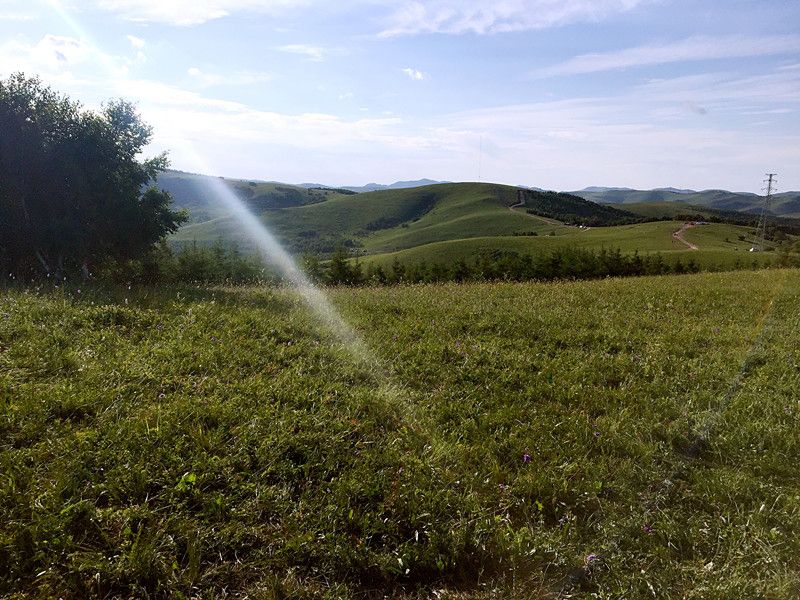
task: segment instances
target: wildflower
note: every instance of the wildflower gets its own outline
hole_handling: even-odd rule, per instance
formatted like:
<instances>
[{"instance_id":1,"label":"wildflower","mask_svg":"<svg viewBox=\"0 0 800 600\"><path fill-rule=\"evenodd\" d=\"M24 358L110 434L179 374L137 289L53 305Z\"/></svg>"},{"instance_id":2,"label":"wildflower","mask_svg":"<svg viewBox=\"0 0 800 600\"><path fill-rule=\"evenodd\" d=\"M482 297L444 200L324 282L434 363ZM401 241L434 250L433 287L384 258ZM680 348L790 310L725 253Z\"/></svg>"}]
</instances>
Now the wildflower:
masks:
<instances>
[{"instance_id":1,"label":"wildflower","mask_svg":"<svg viewBox=\"0 0 800 600\"><path fill-rule=\"evenodd\" d=\"M584 561L586 566L591 566L595 563L596 563L599 557L595 554L591 553L585 557Z\"/></svg>"},{"instance_id":2,"label":"wildflower","mask_svg":"<svg viewBox=\"0 0 800 600\"><path fill-rule=\"evenodd\" d=\"M652 534L654 530L652 525L648 523L645 523L642 528L645 533L649 535L651 535Z\"/></svg>"},{"instance_id":3,"label":"wildflower","mask_svg":"<svg viewBox=\"0 0 800 600\"><path fill-rule=\"evenodd\" d=\"M523 463L530 463L532 459L530 454L526 452L522 455L522 459Z\"/></svg>"}]
</instances>

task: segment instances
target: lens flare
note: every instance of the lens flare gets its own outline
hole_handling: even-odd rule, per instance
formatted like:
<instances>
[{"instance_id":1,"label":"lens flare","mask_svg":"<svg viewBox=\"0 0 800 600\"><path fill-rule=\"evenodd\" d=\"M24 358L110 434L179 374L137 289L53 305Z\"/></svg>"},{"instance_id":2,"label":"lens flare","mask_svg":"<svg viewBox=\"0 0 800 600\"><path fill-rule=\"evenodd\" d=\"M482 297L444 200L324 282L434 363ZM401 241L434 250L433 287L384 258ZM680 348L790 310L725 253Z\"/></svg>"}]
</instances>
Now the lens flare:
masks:
<instances>
[{"instance_id":1,"label":"lens flare","mask_svg":"<svg viewBox=\"0 0 800 600\"><path fill-rule=\"evenodd\" d=\"M261 220L250 212L246 206L223 181L209 176L209 192L223 204L229 213L242 227L257 249L262 260L278 269L283 276L297 291L312 310L345 346L352 357L363 367L384 373L384 369L376 355L368 349L364 341L347 323L333 306L325 295L302 271ZM86 30L68 12L58 0L46 0L44 1L76 35L90 43L95 44ZM192 169L198 172L210 173L214 172L189 140L189 136L184 135L179 143L182 152L193 161ZM125 76L108 61L104 61L103 65L110 77L124 80Z\"/></svg>"},{"instance_id":2,"label":"lens flare","mask_svg":"<svg viewBox=\"0 0 800 600\"><path fill-rule=\"evenodd\" d=\"M226 210L243 228L246 235L255 246L261 259L267 264L274 266L301 296L312 310L345 345L349 352L363 367L380 368L379 362L360 337L347 323L330 302L326 296L308 277L298 266L296 262L278 241L263 221L253 214L224 181L214 176L206 179L209 192L224 205ZM181 151L192 159L194 171L209 173L213 171L189 142L181 142Z\"/></svg>"}]
</instances>

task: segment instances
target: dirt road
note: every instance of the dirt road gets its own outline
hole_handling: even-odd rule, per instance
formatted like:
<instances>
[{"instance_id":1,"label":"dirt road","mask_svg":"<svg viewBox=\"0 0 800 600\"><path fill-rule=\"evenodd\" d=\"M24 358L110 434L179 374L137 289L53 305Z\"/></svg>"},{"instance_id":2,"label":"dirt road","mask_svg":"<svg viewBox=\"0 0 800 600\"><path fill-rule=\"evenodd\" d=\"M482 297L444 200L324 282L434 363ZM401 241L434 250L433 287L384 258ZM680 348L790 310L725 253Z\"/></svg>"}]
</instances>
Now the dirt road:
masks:
<instances>
[{"instance_id":1,"label":"dirt road","mask_svg":"<svg viewBox=\"0 0 800 600\"><path fill-rule=\"evenodd\" d=\"M699 250L698 246L686 240L683 236L684 232L691 228L695 227L695 223L687 222L677 231L673 232L672 237L676 240L682 243L692 250Z\"/></svg>"}]
</instances>

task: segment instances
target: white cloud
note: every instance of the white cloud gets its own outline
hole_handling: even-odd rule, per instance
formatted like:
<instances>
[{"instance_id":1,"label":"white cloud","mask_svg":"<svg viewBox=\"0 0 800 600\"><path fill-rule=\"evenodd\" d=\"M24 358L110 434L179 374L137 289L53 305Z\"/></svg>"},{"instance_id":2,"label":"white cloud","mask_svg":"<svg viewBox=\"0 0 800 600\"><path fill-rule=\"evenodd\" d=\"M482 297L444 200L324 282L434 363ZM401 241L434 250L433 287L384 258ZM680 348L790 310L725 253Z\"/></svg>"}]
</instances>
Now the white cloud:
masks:
<instances>
[{"instance_id":1,"label":"white cloud","mask_svg":"<svg viewBox=\"0 0 800 600\"><path fill-rule=\"evenodd\" d=\"M651 0L503 0L497 1L475 0L416 0L412 1L396 1L389 3L394 9L389 25L380 35L384 37L425 33L437 33L460 34L466 33L487 34L540 29L576 22L599 21L612 14L628 11Z\"/></svg>"},{"instance_id":2,"label":"white cloud","mask_svg":"<svg viewBox=\"0 0 800 600\"><path fill-rule=\"evenodd\" d=\"M289 8L308 4L310 0L96 0L96 4L103 9L120 14L122 18L133 21L165 23L182 26L190 26L225 17L237 11L250 11L271 13Z\"/></svg>"},{"instance_id":3,"label":"white cloud","mask_svg":"<svg viewBox=\"0 0 800 600\"><path fill-rule=\"evenodd\" d=\"M490 2L483 0L349 0L345 5L351 8L356 5L381 6L389 11L388 20L379 35L386 37L427 33L443 33L458 34L471 32L481 34L538 29L576 22L595 22L615 13L624 12L654 0L501 0ZM128 20L166 23L183 26L197 25L243 11L276 14L289 9L324 3L318 0L94 0L99 7L116 13Z\"/></svg>"},{"instance_id":4,"label":"white cloud","mask_svg":"<svg viewBox=\"0 0 800 600\"><path fill-rule=\"evenodd\" d=\"M75 38L48 34L35 44L31 44L25 41L16 39L9 40L0 46L0 70L7 71L8 69L34 73L40 72L47 73L62 73L70 70L96 56L93 48L83 41Z\"/></svg>"},{"instance_id":5,"label":"white cloud","mask_svg":"<svg viewBox=\"0 0 800 600\"><path fill-rule=\"evenodd\" d=\"M34 20L38 17L31 13L12 11L0 11L0 21L29 21Z\"/></svg>"},{"instance_id":6,"label":"white cloud","mask_svg":"<svg viewBox=\"0 0 800 600\"><path fill-rule=\"evenodd\" d=\"M403 67L402 72L406 74L410 79L418 81L424 80L427 76L421 71L409 67L404 69Z\"/></svg>"},{"instance_id":7,"label":"white cloud","mask_svg":"<svg viewBox=\"0 0 800 600\"><path fill-rule=\"evenodd\" d=\"M240 71L223 74L218 74L205 72L196 67L192 67L187 70L187 74L191 77L193 81L204 87L208 87L224 85L250 85L269 81L273 78L270 74L262 72Z\"/></svg>"},{"instance_id":8,"label":"white cloud","mask_svg":"<svg viewBox=\"0 0 800 600\"><path fill-rule=\"evenodd\" d=\"M302 44L290 44L277 47L276 50L283 52L304 56L309 60L317 62L324 60L331 51L325 48L317 46Z\"/></svg>"},{"instance_id":9,"label":"white cloud","mask_svg":"<svg viewBox=\"0 0 800 600\"><path fill-rule=\"evenodd\" d=\"M583 74L677 62L785 54L800 52L800 35L769 35L760 37L750 36L696 36L668 43L638 46L610 52L581 55L556 65L535 71L533 77Z\"/></svg>"},{"instance_id":10,"label":"white cloud","mask_svg":"<svg viewBox=\"0 0 800 600\"><path fill-rule=\"evenodd\" d=\"M749 104L772 105L779 103L796 104L800 103L800 71L777 70L754 76L744 76L728 73L710 73L664 79L653 79L634 89L633 93L642 100L650 102L667 101L678 103L694 102L709 106L726 107L730 110L741 111Z\"/></svg>"},{"instance_id":11,"label":"white cloud","mask_svg":"<svg viewBox=\"0 0 800 600\"><path fill-rule=\"evenodd\" d=\"M132 46L137 49L142 49L146 44L145 40L141 38L131 35L127 35L126 37Z\"/></svg>"}]
</instances>

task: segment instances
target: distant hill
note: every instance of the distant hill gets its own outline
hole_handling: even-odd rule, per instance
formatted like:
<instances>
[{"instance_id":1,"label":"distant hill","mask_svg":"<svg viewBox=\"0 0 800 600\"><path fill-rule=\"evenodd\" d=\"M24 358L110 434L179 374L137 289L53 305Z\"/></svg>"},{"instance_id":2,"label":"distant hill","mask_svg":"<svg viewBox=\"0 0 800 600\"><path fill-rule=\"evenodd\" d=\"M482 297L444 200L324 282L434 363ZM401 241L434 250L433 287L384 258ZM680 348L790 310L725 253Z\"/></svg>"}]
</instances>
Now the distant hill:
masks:
<instances>
[{"instance_id":1,"label":"distant hill","mask_svg":"<svg viewBox=\"0 0 800 600\"><path fill-rule=\"evenodd\" d=\"M381 190L350 195L329 190L294 188L313 195L306 197L291 193L292 205L256 207L273 232L293 251L328 253L341 244L367 253L392 251L440 241L494 235L538 235L566 228L563 223L605 225L640 221L641 217L614 207L600 205L572 195L521 189L511 186L483 183L442 183L428 186ZM218 213L212 218L186 226L173 238L177 241L211 242L221 237L245 246L249 243L242 237L238 224L225 214ZM258 196L243 199L250 208ZM271 194L289 193L281 187ZM231 182L236 189L241 188L241 182Z\"/></svg>"},{"instance_id":2,"label":"distant hill","mask_svg":"<svg viewBox=\"0 0 800 600\"><path fill-rule=\"evenodd\" d=\"M763 196L751 193L720 190L709 190L699 191L665 188L650 190L636 190L625 188L588 188L571 193L591 201L606 204L625 204L649 202L677 202L714 209L752 213L760 213L763 200ZM773 215L788 217L800 217L800 192L782 192L774 195L770 211Z\"/></svg>"},{"instance_id":3,"label":"distant hill","mask_svg":"<svg viewBox=\"0 0 800 600\"><path fill-rule=\"evenodd\" d=\"M396 189L405 189L450 182L425 179L409 181L400 181L387 185L375 183L370 183L360 186L338 186L332 189L343 189L358 193ZM312 183L301 183L298 187L309 188L332 187L320 184Z\"/></svg>"},{"instance_id":4,"label":"distant hill","mask_svg":"<svg viewBox=\"0 0 800 600\"><path fill-rule=\"evenodd\" d=\"M384 190L406 189L446 183L450 182L438 181L427 179L419 179L421 180L407 181L399 181L388 185L384 185L375 183L369 183L363 186L342 186L346 189L357 192L366 192Z\"/></svg>"},{"instance_id":5,"label":"distant hill","mask_svg":"<svg viewBox=\"0 0 800 600\"><path fill-rule=\"evenodd\" d=\"M157 187L167 190L172 195L175 206L189 211L190 223L199 223L227 215L226 211L212 192L210 186L211 180L220 179L238 197L246 202L253 212L260 213L266 210L311 204L323 201L337 191L322 187L311 189L274 182L255 181L225 178L169 170L160 174L156 183Z\"/></svg>"},{"instance_id":6,"label":"distant hill","mask_svg":"<svg viewBox=\"0 0 800 600\"><path fill-rule=\"evenodd\" d=\"M741 263L752 244L757 215L715 206L752 206L759 198L725 192L647 191L617 189L569 194L487 183L437 183L423 186L401 187L410 182L397 182L397 188L358 193L346 188L331 189L320 185L305 187L269 182L223 179L223 183L258 217L290 252L328 255L341 245L370 261L385 261L460 260L487 251L545 252L556 247L619 248L625 252L666 252L677 258L694 251L697 259L720 266ZM214 193L210 182L221 179L173 171L161 175L158 184L173 194L177 205L190 211L191 221L170 238L173 244L210 244L221 239L248 253L255 246ZM800 233L800 220L775 218L770 225L780 228L783 241ZM687 243L672 236L687 221L712 222L685 232L683 237L701 248L700 252L690 250ZM776 205L786 209L799 201L786 194L776 197ZM689 203L702 193L708 205ZM766 253L762 258L769 262L776 253ZM587 198L604 197L603 205Z\"/></svg>"}]
</instances>

